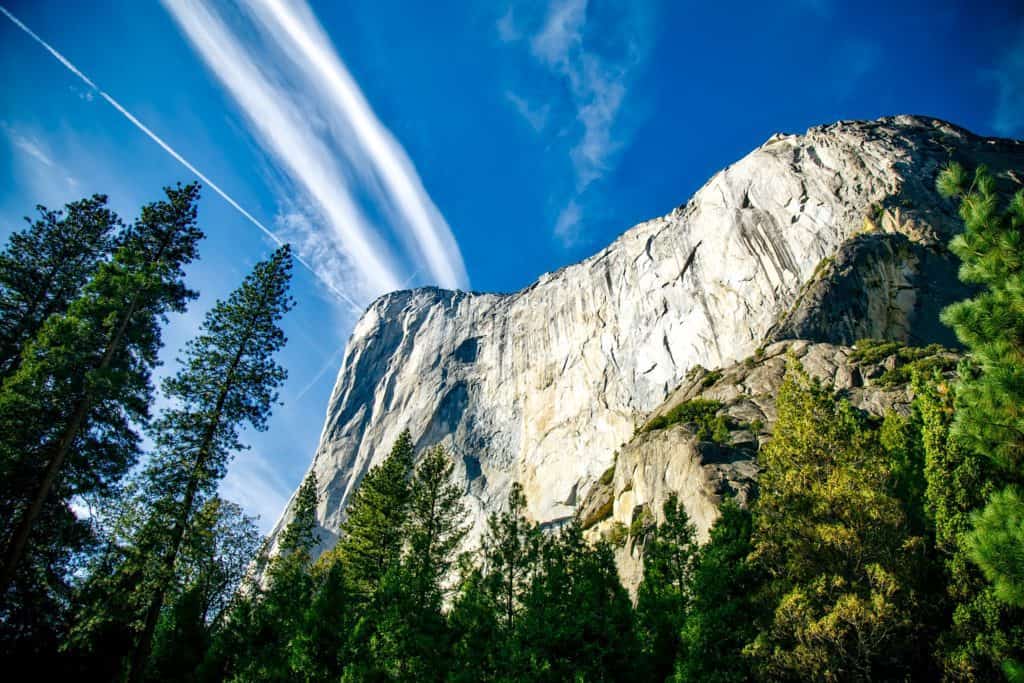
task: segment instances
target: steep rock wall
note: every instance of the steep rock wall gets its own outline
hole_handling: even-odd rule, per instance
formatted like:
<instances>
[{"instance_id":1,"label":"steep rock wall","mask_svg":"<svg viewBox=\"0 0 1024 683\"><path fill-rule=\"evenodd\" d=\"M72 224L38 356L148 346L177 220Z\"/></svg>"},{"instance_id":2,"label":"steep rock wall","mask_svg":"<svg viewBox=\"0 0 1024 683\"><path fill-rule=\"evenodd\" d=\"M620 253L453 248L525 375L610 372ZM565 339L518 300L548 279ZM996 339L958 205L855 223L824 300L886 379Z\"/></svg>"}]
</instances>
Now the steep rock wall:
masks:
<instances>
[{"instance_id":1,"label":"steep rock wall","mask_svg":"<svg viewBox=\"0 0 1024 683\"><path fill-rule=\"evenodd\" d=\"M686 204L666 216L637 225L595 256L541 278L525 290L507 295L454 292L429 288L391 293L374 302L354 328L327 411L322 437L312 464L321 489L319 513L324 548L332 545L347 503L363 475L384 456L402 429L409 428L420 447L441 442L451 451L474 518L473 534L478 534L488 513L501 507L513 480L523 484L532 518L551 524L570 517L640 422L665 399L693 366L717 367L750 355L780 315L790 310L823 259L833 255L882 205L907 204L906 216L940 242L948 238L958 223L950 203L939 200L933 189L937 171L949 158L986 161L996 169L1022 163L1024 144L983 139L942 121L903 116L871 122L843 122L813 129L802 135L777 135L738 162L716 174ZM290 518L286 509L277 529Z\"/></svg>"}]
</instances>

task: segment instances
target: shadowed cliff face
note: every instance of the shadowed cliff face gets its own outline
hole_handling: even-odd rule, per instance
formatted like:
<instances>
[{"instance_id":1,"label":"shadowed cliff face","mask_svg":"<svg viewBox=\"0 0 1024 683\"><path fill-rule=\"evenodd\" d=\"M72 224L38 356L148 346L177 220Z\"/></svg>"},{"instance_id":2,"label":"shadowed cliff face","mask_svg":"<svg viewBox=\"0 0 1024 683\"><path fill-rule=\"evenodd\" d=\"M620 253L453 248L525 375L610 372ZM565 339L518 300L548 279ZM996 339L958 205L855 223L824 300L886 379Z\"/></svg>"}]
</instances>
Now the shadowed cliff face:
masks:
<instances>
[{"instance_id":1,"label":"shadowed cliff face","mask_svg":"<svg viewBox=\"0 0 1024 683\"><path fill-rule=\"evenodd\" d=\"M402 429L409 428L419 448L442 442L451 452L474 519L473 543L489 512L501 508L512 481L523 483L530 514L539 522L554 523L571 516L647 413L659 406L693 366L718 367L749 356L781 317L801 335L835 328L828 316L849 322L849 334L859 333L858 323L836 307L861 307L870 329L901 338L933 334L925 323L953 292L924 291L937 281L925 249L938 256L958 224L952 205L939 199L933 188L938 169L952 158L972 165L981 159L997 170L1024 166L1024 143L983 139L943 122L913 117L898 117L871 122L845 122L812 129L803 135L779 135L714 177L684 205L666 216L637 225L595 256L542 278L523 291L506 295L453 292L429 288L386 294L371 305L353 331L328 409L323 435L312 464L322 489L319 516L325 531L337 532L349 497L367 470L386 454ZM822 265L864 228L866 216L879 221L899 208L898 229L876 228L903 241L863 249L841 263L850 267L842 288L835 272L824 286ZM884 308L893 321L874 320ZM889 311L890 298L903 314Z\"/></svg>"}]
</instances>

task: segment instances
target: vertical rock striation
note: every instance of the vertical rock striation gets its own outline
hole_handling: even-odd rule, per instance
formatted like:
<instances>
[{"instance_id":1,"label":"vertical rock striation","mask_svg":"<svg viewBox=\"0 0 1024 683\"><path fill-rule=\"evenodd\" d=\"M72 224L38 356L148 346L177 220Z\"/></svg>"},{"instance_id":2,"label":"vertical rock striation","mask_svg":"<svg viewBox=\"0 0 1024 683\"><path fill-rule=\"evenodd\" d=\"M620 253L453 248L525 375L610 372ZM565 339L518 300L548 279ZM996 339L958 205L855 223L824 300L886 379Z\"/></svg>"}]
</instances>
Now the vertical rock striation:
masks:
<instances>
[{"instance_id":1,"label":"vertical rock striation","mask_svg":"<svg viewBox=\"0 0 1024 683\"><path fill-rule=\"evenodd\" d=\"M928 259L945 259L944 245L958 224L952 205L939 199L933 188L938 169L950 159L987 163L995 169L1024 166L1024 143L982 138L938 120L903 116L868 122L842 122L812 129L803 135L776 135L746 157L713 176L687 203L665 216L636 225L597 255L548 275L514 294L482 294L426 288L387 294L373 303L354 328L331 399L321 440L312 464L322 488L319 513L327 547L344 518L345 505L364 474L386 453L401 431L407 427L420 447L442 442L452 453L479 533L488 512L501 508L512 481L522 482L533 519L555 524L571 515L648 413L660 405L693 366L719 367L749 356L769 335L829 333L836 326L815 324L831 315L847 323L845 337L861 329L835 306L860 305L869 319L864 329L907 341L921 317L933 316L944 294L916 291L934 281ZM873 231L900 240L858 247L839 261L858 273L836 273L824 267L865 225L871 218Z\"/></svg>"}]
</instances>

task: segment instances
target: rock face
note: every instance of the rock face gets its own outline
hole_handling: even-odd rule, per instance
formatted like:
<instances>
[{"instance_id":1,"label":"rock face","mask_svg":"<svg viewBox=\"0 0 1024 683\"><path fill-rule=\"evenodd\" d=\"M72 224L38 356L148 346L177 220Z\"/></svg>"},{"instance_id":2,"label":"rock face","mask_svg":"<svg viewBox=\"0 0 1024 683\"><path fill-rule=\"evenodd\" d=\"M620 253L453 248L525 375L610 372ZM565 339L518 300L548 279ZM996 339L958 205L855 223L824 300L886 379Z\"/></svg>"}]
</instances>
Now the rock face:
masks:
<instances>
[{"instance_id":1,"label":"rock face","mask_svg":"<svg viewBox=\"0 0 1024 683\"><path fill-rule=\"evenodd\" d=\"M702 543L719 514L718 509L724 495L733 496L743 506L754 496L757 472L756 455L758 446L770 438L776 419L775 401L790 357L797 358L807 372L848 399L854 406L879 417L891 411L908 414L912 397L908 379L913 365L951 372L959 356L937 348L916 351L922 358L903 358L891 344L855 348L799 340L774 343L743 361L713 372L698 367L651 416L653 420L694 399L720 402L717 414L726 418L729 436L718 443L697 438L693 424L677 423L661 429L643 430L617 453L613 469L602 478L605 484L592 487L580 507L580 516L589 538L605 537L617 544L616 559L622 581L633 595L642 577L642 547L648 528L663 521L662 506L671 494L683 503Z\"/></svg>"},{"instance_id":2,"label":"rock face","mask_svg":"<svg viewBox=\"0 0 1024 683\"><path fill-rule=\"evenodd\" d=\"M390 293L372 304L354 328L329 405L321 440L312 464L321 488L319 513L324 548L332 545L351 495L368 469L384 456L401 431L408 427L420 448L440 442L452 452L478 534L488 513L502 507L512 481L524 485L530 515L541 523L557 523L572 516L621 448L694 366L720 367L751 355L768 334L814 336L848 342L863 332L907 341L956 288L930 289L939 280L948 285L948 264L933 268L958 222L951 203L940 200L933 188L938 169L951 158L986 163L995 170L1024 166L1024 143L980 138L942 121L903 116L871 122L844 122L812 129L803 135L779 135L715 176L686 203L666 216L637 225L595 256L548 275L518 293L503 295L423 289ZM846 319L845 309L856 304L863 308L863 320ZM873 233L849 243L871 219ZM290 518L286 509L277 529Z\"/></svg>"}]
</instances>

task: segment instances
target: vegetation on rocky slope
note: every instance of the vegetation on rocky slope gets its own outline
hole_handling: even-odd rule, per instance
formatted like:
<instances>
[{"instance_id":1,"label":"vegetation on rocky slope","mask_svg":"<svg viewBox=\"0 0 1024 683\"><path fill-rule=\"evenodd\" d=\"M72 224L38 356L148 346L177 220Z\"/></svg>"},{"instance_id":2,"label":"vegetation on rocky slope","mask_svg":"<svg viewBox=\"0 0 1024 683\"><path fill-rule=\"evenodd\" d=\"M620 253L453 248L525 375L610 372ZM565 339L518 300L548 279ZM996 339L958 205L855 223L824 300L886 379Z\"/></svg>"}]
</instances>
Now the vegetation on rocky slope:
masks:
<instances>
[{"instance_id":1,"label":"vegetation on rocky slope","mask_svg":"<svg viewBox=\"0 0 1024 683\"><path fill-rule=\"evenodd\" d=\"M148 415L162 319L195 295L185 284L184 267L197 256L196 186L170 189L125 228L98 197L41 216L0 255L0 491L3 514L0 598L0 652L9 666L31 665L39 676L83 676L90 680L230 681L471 681L1024 680L1024 264L1024 191L1007 200L983 168L971 176L954 164L940 176L940 191L959 200L966 231L950 247L963 261L962 278L982 289L943 314L969 352L962 357L937 345L920 348L866 339L849 348L798 342L771 346L730 368L697 372L642 429L593 488L609 498L583 502L587 513L550 531L527 519L523 489L512 485L504 512L491 515L478 552L462 553L470 522L451 454L438 447L417 456L408 431L360 482L336 547L315 559L319 486L311 474L294 498L294 515L273 546L258 549L252 521L216 493L243 427L264 428L285 372L273 358L285 342L278 323L289 308L290 255L286 247L256 266L236 291L213 307L162 389L169 402L154 421ZM695 466L724 472L720 494L751 473L740 466L757 456L760 495L722 500L703 546L685 500L670 490L661 505L621 503L647 464L634 447L680 432L703 458ZM633 602L619 575L622 553L643 555L643 574ZM140 423L153 443L142 468ZM71 266L60 253L91 244ZM90 518L74 513L82 500L94 506ZM49 269L60 291L49 288L39 269ZM601 535L598 531L617 506L624 508Z\"/></svg>"}]
</instances>

